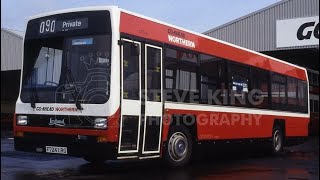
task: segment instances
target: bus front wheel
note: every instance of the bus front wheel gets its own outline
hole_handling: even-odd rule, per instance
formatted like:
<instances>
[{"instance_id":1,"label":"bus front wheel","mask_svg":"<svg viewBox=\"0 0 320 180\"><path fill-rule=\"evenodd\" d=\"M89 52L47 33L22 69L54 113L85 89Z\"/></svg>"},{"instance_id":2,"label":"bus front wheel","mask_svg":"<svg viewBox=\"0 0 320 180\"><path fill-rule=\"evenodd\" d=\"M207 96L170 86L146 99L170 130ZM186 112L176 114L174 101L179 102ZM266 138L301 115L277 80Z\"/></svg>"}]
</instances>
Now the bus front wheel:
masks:
<instances>
[{"instance_id":1,"label":"bus front wheel","mask_svg":"<svg viewBox=\"0 0 320 180\"><path fill-rule=\"evenodd\" d=\"M167 163L171 166L176 167L180 167L184 166L188 164L191 158L192 150L192 136L186 126L181 125L179 126L174 126L170 128L168 139L167 146L165 149L165 159Z\"/></svg>"}]
</instances>

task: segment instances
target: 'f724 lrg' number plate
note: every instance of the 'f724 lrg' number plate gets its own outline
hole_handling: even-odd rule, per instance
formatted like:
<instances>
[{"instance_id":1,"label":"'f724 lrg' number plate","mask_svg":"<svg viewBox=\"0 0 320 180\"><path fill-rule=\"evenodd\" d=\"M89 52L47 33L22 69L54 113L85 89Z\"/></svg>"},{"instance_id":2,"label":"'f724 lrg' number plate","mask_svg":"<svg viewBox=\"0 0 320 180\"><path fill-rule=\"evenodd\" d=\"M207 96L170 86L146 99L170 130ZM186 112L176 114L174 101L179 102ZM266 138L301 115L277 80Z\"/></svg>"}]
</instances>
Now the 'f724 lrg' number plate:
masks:
<instances>
[{"instance_id":1,"label":"'f724 lrg' number plate","mask_svg":"<svg viewBox=\"0 0 320 180\"><path fill-rule=\"evenodd\" d=\"M48 153L63 154L67 154L67 147L63 147L51 146L46 146L46 152Z\"/></svg>"}]
</instances>

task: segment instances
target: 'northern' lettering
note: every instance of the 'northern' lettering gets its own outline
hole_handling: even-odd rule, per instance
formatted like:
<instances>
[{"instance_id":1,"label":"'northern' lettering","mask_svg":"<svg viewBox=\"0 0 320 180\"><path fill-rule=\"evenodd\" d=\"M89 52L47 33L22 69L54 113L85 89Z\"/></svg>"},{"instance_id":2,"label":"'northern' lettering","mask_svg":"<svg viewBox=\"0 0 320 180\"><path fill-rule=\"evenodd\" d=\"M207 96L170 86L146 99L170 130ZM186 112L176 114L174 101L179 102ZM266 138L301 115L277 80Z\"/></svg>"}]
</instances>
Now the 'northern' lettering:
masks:
<instances>
[{"instance_id":1,"label":"'northern' lettering","mask_svg":"<svg viewBox=\"0 0 320 180\"><path fill-rule=\"evenodd\" d=\"M195 42L188 40L178 37L172 36L173 35L168 35L168 39L170 43L171 42L182 45L193 48L195 48Z\"/></svg>"}]
</instances>

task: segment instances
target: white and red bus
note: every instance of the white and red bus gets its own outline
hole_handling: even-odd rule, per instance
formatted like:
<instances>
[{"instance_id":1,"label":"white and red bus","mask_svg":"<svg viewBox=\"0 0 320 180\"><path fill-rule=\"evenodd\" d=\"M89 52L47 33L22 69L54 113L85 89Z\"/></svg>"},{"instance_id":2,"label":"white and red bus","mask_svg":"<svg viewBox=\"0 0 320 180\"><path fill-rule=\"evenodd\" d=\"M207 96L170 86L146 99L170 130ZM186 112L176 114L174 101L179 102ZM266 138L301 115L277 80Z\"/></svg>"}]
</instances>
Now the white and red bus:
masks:
<instances>
[{"instance_id":1,"label":"white and red bus","mask_svg":"<svg viewBox=\"0 0 320 180\"><path fill-rule=\"evenodd\" d=\"M20 93L16 105L16 112L14 120L14 135L15 149L21 151L64 154L71 156L83 157L90 162L100 162L110 159L136 159L165 158L172 166L183 166L189 162L192 152L192 147L195 143L210 142L264 141L269 142L270 152L280 153L284 145L289 144L290 140L306 138L308 134L309 113L309 102L308 77L305 69L265 55L194 32L112 6L102 6L62 10L31 17L28 22L24 39L23 62Z\"/></svg>"}]
</instances>

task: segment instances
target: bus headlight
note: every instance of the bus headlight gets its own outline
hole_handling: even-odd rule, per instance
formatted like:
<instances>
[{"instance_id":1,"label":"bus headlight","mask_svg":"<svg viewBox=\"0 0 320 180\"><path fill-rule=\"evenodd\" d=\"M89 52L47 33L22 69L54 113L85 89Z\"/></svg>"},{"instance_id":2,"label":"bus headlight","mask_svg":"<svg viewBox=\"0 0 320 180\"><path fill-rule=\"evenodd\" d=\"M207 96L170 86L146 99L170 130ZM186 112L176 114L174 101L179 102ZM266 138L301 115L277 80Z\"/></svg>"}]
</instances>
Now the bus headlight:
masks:
<instances>
[{"instance_id":1,"label":"bus headlight","mask_svg":"<svg viewBox=\"0 0 320 180\"><path fill-rule=\"evenodd\" d=\"M28 121L28 117L26 116L19 115L18 117L17 115L17 125L27 125Z\"/></svg>"},{"instance_id":2,"label":"bus headlight","mask_svg":"<svg viewBox=\"0 0 320 180\"><path fill-rule=\"evenodd\" d=\"M107 119L105 118L96 118L94 122L94 128L99 129L106 129L107 127Z\"/></svg>"}]
</instances>

